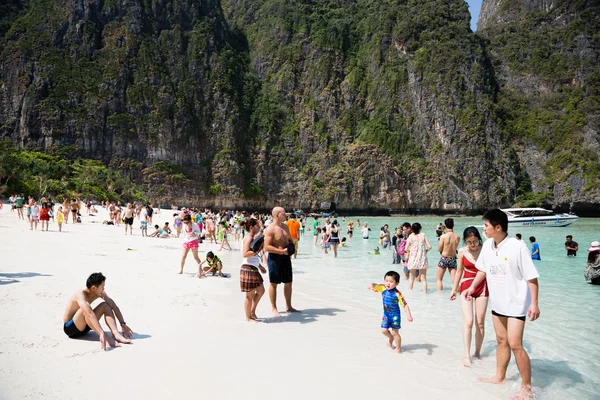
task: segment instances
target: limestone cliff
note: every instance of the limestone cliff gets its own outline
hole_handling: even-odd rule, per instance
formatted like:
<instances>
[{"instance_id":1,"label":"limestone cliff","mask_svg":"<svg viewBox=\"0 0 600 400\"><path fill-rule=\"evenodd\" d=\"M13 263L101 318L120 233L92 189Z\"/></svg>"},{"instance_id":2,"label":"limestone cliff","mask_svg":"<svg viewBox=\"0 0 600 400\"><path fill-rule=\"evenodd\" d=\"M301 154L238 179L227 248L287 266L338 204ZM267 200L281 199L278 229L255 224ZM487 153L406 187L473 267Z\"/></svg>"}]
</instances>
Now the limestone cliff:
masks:
<instances>
[{"instance_id":1,"label":"limestone cliff","mask_svg":"<svg viewBox=\"0 0 600 400\"><path fill-rule=\"evenodd\" d=\"M514 19L504 17L502 3L483 2L484 37L471 33L467 6L462 0L318 1L293 0L24 0L0 21L0 27L9 26L0 45L0 135L22 145L45 149L73 145L123 171L144 185L155 200L244 207L268 207L276 203L301 208L317 207L321 201L334 201L340 209L370 209L477 210L514 203L516 198L554 190L556 204L595 199L599 185L590 184L587 175L572 174L553 185L546 165L523 154L529 145L542 161L555 153L515 133L512 123L516 106L505 93L521 90L520 78L498 59L499 44L489 36ZM562 196L558 186L576 178L582 186L572 183ZM585 128L594 133L594 124L586 119ZM546 181L539 183L534 174L541 173Z\"/></svg>"},{"instance_id":2,"label":"limestone cliff","mask_svg":"<svg viewBox=\"0 0 600 400\"><path fill-rule=\"evenodd\" d=\"M522 171L521 192L533 190L532 194L544 199L551 204L571 204L598 209L600 198L600 137L598 133L600 104L600 4L596 1L507 0L484 0L479 20L478 32L487 42L486 46L493 61L495 74L500 88L498 102L503 129L513 138L513 145Z\"/></svg>"}]
</instances>

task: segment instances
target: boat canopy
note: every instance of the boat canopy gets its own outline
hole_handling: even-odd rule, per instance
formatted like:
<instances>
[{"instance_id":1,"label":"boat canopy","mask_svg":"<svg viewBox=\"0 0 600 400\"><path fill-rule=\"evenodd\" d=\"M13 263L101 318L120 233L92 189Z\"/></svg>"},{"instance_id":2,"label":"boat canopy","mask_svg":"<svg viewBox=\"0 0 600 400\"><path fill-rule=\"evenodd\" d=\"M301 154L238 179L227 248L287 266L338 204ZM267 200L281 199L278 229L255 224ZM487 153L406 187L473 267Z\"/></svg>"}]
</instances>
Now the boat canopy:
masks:
<instances>
[{"instance_id":1,"label":"boat canopy","mask_svg":"<svg viewBox=\"0 0 600 400\"><path fill-rule=\"evenodd\" d=\"M541 208L510 208L508 209L502 209L508 216L513 217L526 217L547 216L552 216L554 211Z\"/></svg>"}]
</instances>

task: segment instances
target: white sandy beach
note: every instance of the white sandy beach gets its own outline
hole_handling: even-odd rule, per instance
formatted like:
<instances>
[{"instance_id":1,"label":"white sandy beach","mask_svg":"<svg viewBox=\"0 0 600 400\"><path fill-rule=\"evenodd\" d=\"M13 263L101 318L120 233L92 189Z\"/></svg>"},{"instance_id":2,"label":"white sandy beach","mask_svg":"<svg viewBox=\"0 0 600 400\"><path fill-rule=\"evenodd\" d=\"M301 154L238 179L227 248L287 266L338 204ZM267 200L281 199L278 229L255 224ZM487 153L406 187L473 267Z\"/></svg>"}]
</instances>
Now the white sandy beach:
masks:
<instances>
[{"instance_id":1,"label":"white sandy beach","mask_svg":"<svg viewBox=\"0 0 600 400\"><path fill-rule=\"evenodd\" d=\"M516 367L511 363L508 383L500 386L476 383L477 376L492 376L495 367L493 327L488 324L483 361L477 361L472 369L462 368L461 317L458 305L451 309L457 322L447 331L432 330L428 323L436 315L424 315L419 303L434 301L417 292L406 294L415 318L413 324L403 320L402 335L404 354L398 355L385 347L385 338L380 334L381 297L373 293L368 302L351 294L343 285L347 277L342 265L331 265L331 258L320 259L317 252L309 254L311 236L301 244L299 258L295 260L294 305L303 313L271 318L268 296L263 297L257 313L265 321L257 324L245 322L242 306L244 296L239 289L240 243L231 243L236 250L218 252L232 278L193 278L196 268L190 254L184 276L177 274L182 239L150 239L141 237L137 219L134 225L134 236L124 236L122 227L103 226L104 210L96 217L83 217L83 224L64 224L64 233L58 233L56 224L50 223L50 232L30 231L28 226L6 207L0 213L0 237L3 259L0 269L0 304L3 322L0 326L0 399L75 399L84 397L124 399L211 398L216 399L269 399L273 398L358 399L391 395L400 399L503 399L517 391ZM70 340L62 331L62 317L67 299L77 289L83 289L91 272L101 272L107 276L106 291L119 305L129 326L135 331L134 344L102 352L96 334L91 332L82 340ZM172 212L164 210L154 221L171 221ZM218 246L204 243L200 249L201 257ZM359 289L366 291L368 282L383 279L378 272ZM283 309L283 294L280 286L279 305ZM434 277L429 277L431 291L435 286ZM318 273L319 268L328 269L326 276Z\"/></svg>"}]
</instances>

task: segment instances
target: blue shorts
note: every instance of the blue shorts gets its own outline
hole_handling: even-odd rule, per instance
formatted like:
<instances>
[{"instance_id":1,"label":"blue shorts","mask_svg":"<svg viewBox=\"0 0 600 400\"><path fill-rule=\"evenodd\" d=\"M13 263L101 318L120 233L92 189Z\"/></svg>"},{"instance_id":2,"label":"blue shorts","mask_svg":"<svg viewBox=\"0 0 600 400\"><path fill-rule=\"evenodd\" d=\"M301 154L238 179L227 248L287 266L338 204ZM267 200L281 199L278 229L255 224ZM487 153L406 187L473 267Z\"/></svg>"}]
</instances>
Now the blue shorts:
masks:
<instances>
[{"instance_id":1,"label":"blue shorts","mask_svg":"<svg viewBox=\"0 0 600 400\"><path fill-rule=\"evenodd\" d=\"M401 314L398 312L384 312L384 314L382 318L381 328L386 329L400 329L401 325Z\"/></svg>"},{"instance_id":2,"label":"blue shorts","mask_svg":"<svg viewBox=\"0 0 600 400\"><path fill-rule=\"evenodd\" d=\"M147 221L141 221L141 225L140 229L147 229Z\"/></svg>"}]
</instances>

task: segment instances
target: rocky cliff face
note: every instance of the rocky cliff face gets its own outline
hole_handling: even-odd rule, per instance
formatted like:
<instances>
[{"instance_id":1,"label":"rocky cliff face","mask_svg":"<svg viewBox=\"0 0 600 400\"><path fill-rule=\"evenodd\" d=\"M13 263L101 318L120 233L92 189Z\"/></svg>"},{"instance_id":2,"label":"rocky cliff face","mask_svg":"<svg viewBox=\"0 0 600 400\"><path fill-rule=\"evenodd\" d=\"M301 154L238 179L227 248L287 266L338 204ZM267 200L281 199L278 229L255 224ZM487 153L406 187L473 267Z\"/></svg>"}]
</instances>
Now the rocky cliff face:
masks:
<instances>
[{"instance_id":1,"label":"rocky cliff face","mask_svg":"<svg viewBox=\"0 0 600 400\"><path fill-rule=\"evenodd\" d=\"M88 155L120 168L145 184L156 200L244 207L267 207L278 203L301 208L317 207L321 201L335 201L338 208L357 209L374 208L452 210L476 210L513 203L518 195L557 190L557 185L532 179L536 174L549 175L546 159L553 154L513 133L510 103L499 96L509 86L514 91L535 87L497 60L498 44L470 33L468 9L463 1L377 2L358 0L344 2L257 0L32 0L17 8L0 48L0 135L25 146L50 147L72 145L85 149ZM598 191L583 175L571 174L570 192L566 188L560 200L584 196L591 201ZM484 1L483 25L506 24L501 1L495 7ZM585 122L589 146L595 145L593 122ZM527 156L527 145L540 155L539 160Z\"/></svg>"},{"instance_id":2,"label":"rocky cliff face","mask_svg":"<svg viewBox=\"0 0 600 400\"><path fill-rule=\"evenodd\" d=\"M500 90L498 97L502 125L506 133L514 139L512 144L523 172L522 177L529 182L532 190L553 205L566 204L597 209L600 198L600 137L598 133L600 104L600 38L598 34L600 27L600 5L596 1L508 0L483 1L477 33L485 38Z\"/></svg>"}]
</instances>

